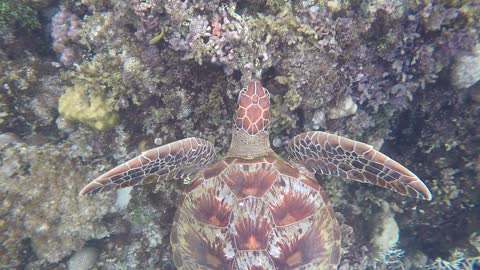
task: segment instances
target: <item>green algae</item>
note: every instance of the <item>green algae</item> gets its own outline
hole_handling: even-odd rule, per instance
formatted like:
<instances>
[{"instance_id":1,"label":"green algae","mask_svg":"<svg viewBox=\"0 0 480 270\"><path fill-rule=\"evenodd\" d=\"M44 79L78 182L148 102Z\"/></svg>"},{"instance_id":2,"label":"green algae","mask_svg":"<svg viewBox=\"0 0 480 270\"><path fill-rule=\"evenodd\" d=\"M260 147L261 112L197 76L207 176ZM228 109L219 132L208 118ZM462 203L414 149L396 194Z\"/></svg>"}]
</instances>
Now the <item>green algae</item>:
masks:
<instances>
[{"instance_id":1,"label":"green algae","mask_svg":"<svg viewBox=\"0 0 480 270\"><path fill-rule=\"evenodd\" d=\"M194 60L200 65L204 64L203 63L203 58L206 56L212 55L213 49L214 48L208 45L201 39L196 39L192 41L192 45L191 46L195 49L185 55L182 59L183 60Z\"/></svg>"},{"instance_id":2,"label":"green algae","mask_svg":"<svg viewBox=\"0 0 480 270\"><path fill-rule=\"evenodd\" d=\"M269 15L258 14L258 16L250 18L247 22L252 30L251 34L253 40L265 40L266 45L270 42L272 38L283 38L288 45L295 45L300 48L303 48L302 44L306 42L314 43L318 38L316 29L310 25L301 22L293 13L289 8L285 8L275 16Z\"/></svg>"},{"instance_id":3,"label":"green algae","mask_svg":"<svg viewBox=\"0 0 480 270\"><path fill-rule=\"evenodd\" d=\"M285 6L290 2L287 0L267 0L266 3L265 2L267 8L274 12L278 12L285 8Z\"/></svg>"},{"instance_id":4,"label":"green algae","mask_svg":"<svg viewBox=\"0 0 480 270\"><path fill-rule=\"evenodd\" d=\"M272 102L270 110L271 112L271 117L273 121L273 128L274 132L278 132L278 130L281 130L287 128L291 128L295 126L296 122L296 121L292 116L291 112L289 110L288 112L288 107L284 105L284 97L276 95L275 96L271 96Z\"/></svg>"},{"instance_id":5,"label":"green algae","mask_svg":"<svg viewBox=\"0 0 480 270\"><path fill-rule=\"evenodd\" d=\"M40 28L40 23L38 19L38 15L36 11L30 7L18 1L10 0L2 0L0 3L0 34L2 35L6 33L13 32L20 30L29 31Z\"/></svg>"},{"instance_id":6,"label":"green algae","mask_svg":"<svg viewBox=\"0 0 480 270\"><path fill-rule=\"evenodd\" d=\"M143 226L152 222L153 219L152 218L146 209L141 207L140 207L133 209L129 214L130 221L134 224L138 225Z\"/></svg>"},{"instance_id":7,"label":"green algae","mask_svg":"<svg viewBox=\"0 0 480 270\"><path fill-rule=\"evenodd\" d=\"M28 53L18 58L9 57L8 53L0 50L0 124L4 123L7 119L13 119L19 107L17 102L21 102L26 96L34 92L39 79L39 71L41 64L38 58L32 54Z\"/></svg>"},{"instance_id":8,"label":"green algae","mask_svg":"<svg viewBox=\"0 0 480 270\"><path fill-rule=\"evenodd\" d=\"M29 6L30 6L37 9L41 8L45 8L48 7L53 4L54 1L55 3L55 0L25 0L21 1L23 2Z\"/></svg>"},{"instance_id":9,"label":"green algae","mask_svg":"<svg viewBox=\"0 0 480 270\"><path fill-rule=\"evenodd\" d=\"M18 59L11 59L4 51L0 51L0 84L2 87L2 94L10 96L15 95L17 91L27 91L33 88L34 85L38 82L39 76L39 69L41 68L40 61L37 57L32 54L27 54Z\"/></svg>"},{"instance_id":10,"label":"green algae","mask_svg":"<svg viewBox=\"0 0 480 270\"><path fill-rule=\"evenodd\" d=\"M300 104L301 100L301 96L300 96L295 88L292 88L285 94L284 99L284 105L291 111L295 110Z\"/></svg>"}]
</instances>

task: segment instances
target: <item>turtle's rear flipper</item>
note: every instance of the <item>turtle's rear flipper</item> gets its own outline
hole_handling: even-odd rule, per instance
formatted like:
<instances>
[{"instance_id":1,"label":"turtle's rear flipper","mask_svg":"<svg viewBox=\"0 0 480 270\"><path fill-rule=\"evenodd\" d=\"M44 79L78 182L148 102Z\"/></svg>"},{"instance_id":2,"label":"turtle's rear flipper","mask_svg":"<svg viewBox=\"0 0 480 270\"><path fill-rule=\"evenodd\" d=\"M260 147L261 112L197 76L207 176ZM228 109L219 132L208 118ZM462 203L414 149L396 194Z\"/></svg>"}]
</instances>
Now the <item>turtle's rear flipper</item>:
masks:
<instances>
[{"instance_id":1,"label":"turtle's rear flipper","mask_svg":"<svg viewBox=\"0 0 480 270\"><path fill-rule=\"evenodd\" d=\"M339 136L322 132L306 132L296 136L290 140L286 150L291 161L316 173L331 175L341 176L345 178L362 182L369 183L395 191L401 194L428 200L432 200L432 195L427 187L416 175L400 164L381 153L375 150L369 145Z\"/></svg>"},{"instance_id":2,"label":"turtle's rear flipper","mask_svg":"<svg viewBox=\"0 0 480 270\"><path fill-rule=\"evenodd\" d=\"M91 182L80 191L80 195L88 195L113 189L117 189L142 184L153 183L173 179L181 179L186 177L198 170L207 167L215 162L215 151L213 145L205 140L197 138L188 138L170 143L144 152L139 156L124 163L107 172Z\"/></svg>"}]
</instances>

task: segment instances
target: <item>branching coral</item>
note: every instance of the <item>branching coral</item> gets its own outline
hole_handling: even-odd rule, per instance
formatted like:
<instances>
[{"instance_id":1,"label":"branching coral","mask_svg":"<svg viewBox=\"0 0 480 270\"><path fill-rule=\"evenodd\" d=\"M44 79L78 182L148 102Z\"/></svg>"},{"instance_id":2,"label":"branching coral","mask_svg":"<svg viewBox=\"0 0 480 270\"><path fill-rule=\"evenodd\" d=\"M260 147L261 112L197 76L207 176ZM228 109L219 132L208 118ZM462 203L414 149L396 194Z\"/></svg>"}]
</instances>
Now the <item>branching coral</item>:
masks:
<instances>
[{"instance_id":1,"label":"branching coral","mask_svg":"<svg viewBox=\"0 0 480 270\"><path fill-rule=\"evenodd\" d=\"M397 246L392 246L388 251L384 252L383 256L384 257L375 259L373 263L372 264L374 269L382 269L401 270L405 269L405 268L402 261L402 257L404 256L404 252L403 250L396 247Z\"/></svg>"},{"instance_id":2,"label":"branching coral","mask_svg":"<svg viewBox=\"0 0 480 270\"><path fill-rule=\"evenodd\" d=\"M430 270L460 270L459 266L461 266L456 262L451 262L442 260L441 258L437 258L432 264L426 266L425 269Z\"/></svg>"},{"instance_id":3,"label":"branching coral","mask_svg":"<svg viewBox=\"0 0 480 270\"><path fill-rule=\"evenodd\" d=\"M433 262L425 268L428 270L437 270L441 269L452 270L470 270L477 269L477 267L480 267L480 256L468 256L467 252L456 248L452 250L452 254L449 261L438 258ZM472 233L469 239L471 245L476 248L478 254L480 251L479 246L479 238L477 233Z\"/></svg>"},{"instance_id":4,"label":"branching coral","mask_svg":"<svg viewBox=\"0 0 480 270\"><path fill-rule=\"evenodd\" d=\"M461 258L451 261L447 261L440 258L438 258L431 264L427 265L424 269L429 270L469 270L476 269L476 267L480 266L480 255L479 257Z\"/></svg>"},{"instance_id":5,"label":"branching coral","mask_svg":"<svg viewBox=\"0 0 480 270\"><path fill-rule=\"evenodd\" d=\"M469 243L476 248L476 249L480 254L480 234L479 232L475 232L471 234L469 238Z\"/></svg>"}]
</instances>

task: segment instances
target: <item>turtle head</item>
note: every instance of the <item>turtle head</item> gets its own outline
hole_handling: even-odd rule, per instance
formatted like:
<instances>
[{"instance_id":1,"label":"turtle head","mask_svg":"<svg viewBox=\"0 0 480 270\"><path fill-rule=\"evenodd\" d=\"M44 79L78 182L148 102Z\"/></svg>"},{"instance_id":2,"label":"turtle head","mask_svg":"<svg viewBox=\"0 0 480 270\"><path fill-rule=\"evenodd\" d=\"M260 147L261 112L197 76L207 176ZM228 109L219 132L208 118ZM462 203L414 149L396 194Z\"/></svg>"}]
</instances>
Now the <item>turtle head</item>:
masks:
<instances>
[{"instance_id":1,"label":"turtle head","mask_svg":"<svg viewBox=\"0 0 480 270\"><path fill-rule=\"evenodd\" d=\"M262 87L261 82L254 80L248 84L247 88L245 88L239 93L238 106L234 116L234 125L236 129L246 132L250 135L254 136L262 132L267 131L270 121L270 95L267 89Z\"/></svg>"},{"instance_id":2,"label":"turtle head","mask_svg":"<svg viewBox=\"0 0 480 270\"><path fill-rule=\"evenodd\" d=\"M269 134L268 130L270 122L270 95L267 89L263 88L260 82L254 80L249 83L247 87L240 91L238 101L238 106L234 116L234 128L232 132L232 140L229 151L226 155L228 157L238 157L250 159L274 153L269 144Z\"/></svg>"}]
</instances>

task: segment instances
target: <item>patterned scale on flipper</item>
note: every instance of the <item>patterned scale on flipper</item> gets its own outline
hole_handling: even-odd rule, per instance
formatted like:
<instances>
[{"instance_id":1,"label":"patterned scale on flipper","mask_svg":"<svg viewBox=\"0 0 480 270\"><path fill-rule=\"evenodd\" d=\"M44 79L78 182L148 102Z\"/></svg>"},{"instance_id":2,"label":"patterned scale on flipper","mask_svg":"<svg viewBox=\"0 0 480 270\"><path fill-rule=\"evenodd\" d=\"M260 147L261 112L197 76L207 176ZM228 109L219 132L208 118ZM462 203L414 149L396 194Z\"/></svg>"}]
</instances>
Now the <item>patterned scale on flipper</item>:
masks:
<instances>
[{"instance_id":1,"label":"patterned scale on flipper","mask_svg":"<svg viewBox=\"0 0 480 270\"><path fill-rule=\"evenodd\" d=\"M320 269L335 270L340 258L340 239L339 228L332 209L322 188L308 176L287 164L274 155L247 161L239 158L227 158L199 174L186 191L179 205L171 235L175 263L179 269L249 269L253 270L268 269L303 269L307 270Z\"/></svg>"}]
</instances>

